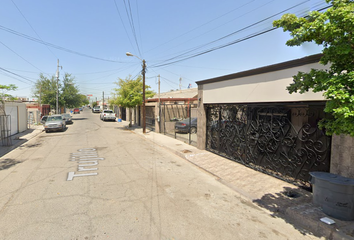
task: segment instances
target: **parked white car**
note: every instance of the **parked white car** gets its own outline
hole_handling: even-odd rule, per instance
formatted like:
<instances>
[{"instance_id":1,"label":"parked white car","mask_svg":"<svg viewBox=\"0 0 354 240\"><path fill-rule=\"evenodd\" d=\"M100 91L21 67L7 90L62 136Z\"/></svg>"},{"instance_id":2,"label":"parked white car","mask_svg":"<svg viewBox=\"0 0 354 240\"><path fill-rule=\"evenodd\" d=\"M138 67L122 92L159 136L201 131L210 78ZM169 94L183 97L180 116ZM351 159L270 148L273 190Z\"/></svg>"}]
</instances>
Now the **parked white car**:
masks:
<instances>
[{"instance_id":1,"label":"parked white car","mask_svg":"<svg viewBox=\"0 0 354 240\"><path fill-rule=\"evenodd\" d=\"M116 114L111 110L103 110L100 115L100 119L104 121L108 120L115 121L116 119Z\"/></svg>"}]
</instances>

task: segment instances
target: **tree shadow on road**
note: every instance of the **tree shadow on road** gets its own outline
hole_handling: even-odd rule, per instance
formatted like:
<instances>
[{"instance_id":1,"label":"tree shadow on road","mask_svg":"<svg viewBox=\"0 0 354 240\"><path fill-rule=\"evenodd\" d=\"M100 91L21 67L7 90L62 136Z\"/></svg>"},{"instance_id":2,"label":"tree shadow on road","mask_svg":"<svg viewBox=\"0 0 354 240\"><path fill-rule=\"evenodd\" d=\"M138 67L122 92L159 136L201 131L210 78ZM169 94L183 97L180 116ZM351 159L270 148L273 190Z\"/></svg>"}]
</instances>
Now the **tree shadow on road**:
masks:
<instances>
[{"instance_id":1,"label":"tree shadow on road","mask_svg":"<svg viewBox=\"0 0 354 240\"><path fill-rule=\"evenodd\" d=\"M20 161L18 161L14 159L6 158L7 159L0 160L0 171L3 170L11 168L11 167L16 165L17 164L22 162Z\"/></svg>"}]
</instances>

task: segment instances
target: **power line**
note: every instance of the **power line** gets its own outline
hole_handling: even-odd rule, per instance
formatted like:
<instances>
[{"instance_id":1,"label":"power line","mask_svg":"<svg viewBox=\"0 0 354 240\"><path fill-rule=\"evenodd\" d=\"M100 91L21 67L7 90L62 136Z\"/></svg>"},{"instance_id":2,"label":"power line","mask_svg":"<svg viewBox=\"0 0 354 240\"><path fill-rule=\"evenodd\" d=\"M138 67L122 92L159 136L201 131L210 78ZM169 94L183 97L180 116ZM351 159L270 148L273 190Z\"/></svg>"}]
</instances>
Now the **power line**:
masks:
<instances>
[{"instance_id":1,"label":"power line","mask_svg":"<svg viewBox=\"0 0 354 240\"><path fill-rule=\"evenodd\" d=\"M127 0L129 9L129 12L127 8L126 2L127 1L123 0L125 7L127 15L130 25L137 48L140 56L141 56L141 54L139 46L137 39L135 27L133 15L131 9L131 7L130 0Z\"/></svg>"},{"instance_id":2,"label":"power line","mask_svg":"<svg viewBox=\"0 0 354 240\"><path fill-rule=\"evenodd\" d=\"M198 29L204 26L221 18L235 11L240 9L245 6L255 1L253 0L245 4L217 17L205 23L190 30L160 45L156 47L149 50L147 51L149 51L153 50L170 42L183 36L189 34L187 33L193 32ZM232 20L232 21L248 14L253 11L261 7L259 7L242 15ZM206 32L207 33L219 28L220 26L220 25ZM197 36L197 37L190 39L186 41L187 42L191 40L201 36L205 34L205 33L202 34ZM271 1L261 6L262 7L265 5L270 3L271 2L276 1L274 0ZM179 44L176 46L179 46L185 43L185 42Z\"/></svg>"},{"instance_id":3,"label":"power line","mask_svg":"<svg viewBox=\"0 0 354 240\"><path fill-rule=\"evenodd\" d=\"M72 50L56 45L49 43L33 37L27 35L16 31L6 27L0 25L0 30L2 30L10 33L27 39L44 45L61 50L67 52L78 55L80 56L89 58L102 61L111 62L124 63L124 62L107 59L97 57L82 53Z\"/></svg>"},{"instance_id":4,"label":"power line","mask_svg":"<svg viewBox=\"0 0 354 240\"><path fill-rule=\"evenodd\" d=\"M257 25L270 19L278 15L288 11L305 3L306 2L310 1L308 0L306 0L296 5L279 12L261 20L251 24L238 30L224 36L212 41L199 46L192 49L181 54L166 60L164 61L170 61L178 58L183 56L187 54L195 51L206 46L217 42L232 36L236 34L246 30Z\"/></svg>"},{"instance_id":5,"label":"power line","mask_svg":"<svg viewBox=\"0 0 354 240\"><path fill-rule=\"evenodd\" d=\"M1 67L0 66L0 70L5 71L3 72L9 73L16 76L21 78L32 83L36 83L35 82L27 78L13 72L5 69ZM14 78L15 79L20 81L24 83L25 83L29 84L28 83L18 79Z\"/></svg>"},{"instance_id":6,"label":"power line","mask_svg":"<svg viewBox=\"0 0 354 240\"><path fill-rule=\"evenodd\" d=\"M39 39L43 41L41 37L39 35L35 30L27 19L18 7L13 0L11 0L12 2L15 6L22 16L26 21L37 36ZM47 48L54 56L55 57L58 59L58 57L52 52L48 46L47 47Z\"/></svg>"},{"instance_id":7,"label":"power line","mask_svg":"<svg viewBox=\"0 0 354 240\"><path fill-rule=\"evenodd\" d=\"M11 51L19 57L28 63L32 66L37 69L41 72L43 72L43 71L34 65L30 62L28 61L17 53L2 42L0 40L0 43ZM49 76L48 73L47 75Z\"/></svg>"},{"instance_id":8,"label":"power line","mask_svg":"<svg viewBox=\"0 0 354 240\"><path fill-rule=\"evenodd\" d=\"M128 33L123 20L118 7L116 1L117 0L114 0L116 11L117 9L118 14L124 28L125 32L132 47L133 47L133 45Z\"/></svg>"},{"instance_id":9,"label":"power line","mask_svg":"<svg viewBox=\"0 0 354 240\"><path fill-rule=\"evenodd\" d=\"M190 53L196 50L201 47L198 47L193 50L188 51L175 57L165 60L166 61L170 61L170 62L152 65L153 68L170 65L179 62L183 61L199 56L218 50L250 39L261 35L267 33L276 29L275 27L269 27L262 31L254 33L242 38L240 38L231 42L217 46L201 52L193 54L187 55L186 54ZM220 40L230 36L234 34L239 31L239 30L235 32L234 32L223 37L213 41L207 44L204 44L203 46ZM273 17L291 9L298 6L299 5L305 3L303 2L301 3L296 5L292 7L273 15ZM321 11L326 9L330 7L331 6L327 6L318 10L316 11ZM256 22L259 23L265 20L264 18L263 20ZM255 24L250 24L249 27L253 26ZM269 17L265 19L269 19L271 17ZM173 61L171 61L175 59L177 60ZM247 28L242 28L245 29Z\"/></svg>"}]
</instances>

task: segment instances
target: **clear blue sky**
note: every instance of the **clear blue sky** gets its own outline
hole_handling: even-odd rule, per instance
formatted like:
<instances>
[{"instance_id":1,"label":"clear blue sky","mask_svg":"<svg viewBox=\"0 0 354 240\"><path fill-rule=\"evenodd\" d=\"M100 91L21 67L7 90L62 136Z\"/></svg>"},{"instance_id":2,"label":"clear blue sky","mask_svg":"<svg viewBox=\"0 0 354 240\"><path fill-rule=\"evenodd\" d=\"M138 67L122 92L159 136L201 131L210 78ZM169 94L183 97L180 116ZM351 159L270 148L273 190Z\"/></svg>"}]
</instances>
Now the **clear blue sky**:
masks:
<instances>
[{"instance_id":1,"label":"clear blue sky","mask_svg":"<svg viewBox=\"0 0 354 240\"><path fill-rule=\"evenodd\" d=\"M220 1L210 0L183 0L175 1L157 0L153 1L139 0L64 0L60 1L46 0L2 0L0 11L0 84L15 84L19 88L11 95L31 98L33 85L41 72L49 77L55 75L58 58L61 66L60 79L66 73L71 73L82 94L93 94L92 100L101 99L103 90L106 96L113 97L112 91L118 78L125 78L131 74L134 78L141 70L141 61L134 57L128 57L124 54L129 51L147 62L146 84L151 86L154 91L158 90L157 75L161 74L161 92L179 88L179 79L182 78L182 89L188 88L188 83L197 88L195 81L203 80L303 57L321 52L321 47L309 43L299 47L287 47L284 42L291 37L279 29L245 40L244 39L271 28L273 20L279 19L286 9L292 8L286 12L302 15L309 11L326 7L325 0L224 0Z\"/></svg>"}]
</instances>

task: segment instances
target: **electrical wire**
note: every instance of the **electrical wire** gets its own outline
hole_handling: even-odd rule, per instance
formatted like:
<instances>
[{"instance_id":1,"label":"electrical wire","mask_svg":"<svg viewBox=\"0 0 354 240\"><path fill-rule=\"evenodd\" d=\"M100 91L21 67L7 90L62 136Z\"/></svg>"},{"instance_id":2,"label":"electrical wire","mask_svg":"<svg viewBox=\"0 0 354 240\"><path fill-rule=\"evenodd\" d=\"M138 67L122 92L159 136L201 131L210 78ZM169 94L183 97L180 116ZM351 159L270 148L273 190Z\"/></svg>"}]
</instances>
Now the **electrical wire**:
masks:
<instances>
[{"instance_id":1,"label":"electrical wire","mask_svg":"<svg viewBox=\"0 0 354 240\"><path fill-rule=\"evenodd\" d=\"M0 40L0 43L11 51L23 60L35 68L41 72L43 72L43 71L34 65L30 62L28 61L17 53L2 42Z\"/></svg>"},{"instance_id":2,"label":"electrical wire","mask_svg":"<svg viewBox=\"0 0 354 240\"><path fill-rule=\"evenodd\" d=\"M179 62L183 61L215 51L235 44L245 41L250 39L267 33L276 29L275 27L270 27L263 30L264 31L254 33L242 38L237 39L231 42L217 46L201 52L188 55L187 54L192 52L192 50L186 52L175 57L165 60L164 63L152 65L149 67L155 68L170 65ZM223 39L234 34L235 32L232 33L227 35L223 37L213 41L214 42L218 41L219 39ZM275 15L278 15L295 7L298 6L297 4L296 6L292 7L277 14ZM331 6L327 6L318 10L316 11L321 11L326 9L330 7ZM252 26L255 24L252 24L248 26ZM264 21L262 20L257 23Z\"/></svg>"},{"instance_id":3,"label":"electrical wire","mask_svg":"<svg viewBox=\"0 0 354 240\"><path fill-rule=\"evenodd\" d=\"M116 11L117 9L118 14L122 24L125 31L126 35L127 36L131 46L133 47L133 45L128 33L127 29L126 28L123 20L119 10L118 6L116 2L116 0L114 0Z\"/></svg>"},{"instance_id":4,"label":"electrical wire","mask_svg":"<svg viewBox=\"0 0 354 240\"><path fill-rule=\"evenodd\" d=\"M275 17L276 16L284 13L307 2L310 0L306 0L302 2L291 7L274 14L270 16L259 21L253 23L249 25L231 33L212 41L199 46L185 52L181 54L166 60L164 61L170 61L176 59L185 55L192 52L211 44L212 44L230 37L236 34L246 30L270 19Z\"/></svg>"},{"instance_id":5,"label":"electrical wire","mask_svg":"<svg viewBox=\"0 0 354 240\"><path fill-rule=\"evenodd\" d=\"M37 36L39 39L43 41L41 37L39 35L35 30L27 19L19 8L13 0L11 0L12 2L20 13L25 20ZM57 60L59 58L52 52L48 46L47 45L47 49L54 55L54 58L55 56Z\"/></svg>"},{"instance_id":6,"label":"electrical wire","mask_svg":"<svg viewBox=\"0 0 354 240\"><path fill-rule=\"evenodd\" d=\"M128 19L132 32L137 48L140 56L141 56L141 54L139 46L136 35L135 26L133 17L131 9L130 0L126 0L128 1L128 8L126 2L127 1L123 0L126 12Z\"/></svg>"},{"instance_id":7,"label":"electrical wire","mask_svg":"<svg viewBox=\"0 0 354 240\"><path fill-rule=\"evenodd\" d=\"M158 46L158 47L164 45L167 43L171 42L176 39L181 37L202 27L223 17L237 10L238 10L254 1L254 0L245 4L215 18L201 25L190 30L185 33L180 35L177 37ZM214 28L209 30L208 31L184 42L177 44L179 45L174 46L174 48L178 46L183 45L187 42L200 37L206 34L207 33L211 32L216 29L218 29L223 25L219 25ZM239 16L226 23L228 23L240 18L254 11L259 9L272 2L276 0L271 0L271 1L264 4L258 7ZM148 50L150 51L156 48L157 48L156 46L155 48Z\"/></svg>"},{"instance_id":8,"label":"electrical wire","mask_svg":"<svg viewBox=\"0 0 354 240\"><path fill-rule=\"evenodd\" d=\"M21 78L27 81L28 81L28 82L25 82L21 80L14 78L15 79L21 81L21 82L29 84L30 83L27 83L29 82L33 83L35 83L35 82L25 77L20 75L8 70L1 67L0 66L0 70L2 70L2 71L13 75Z\"/></svg>"},{"instance_id":9,"label":"electrical wire","mask_svg":"<svg viewBox=\"0 0 354 240\"><path fill-rule=\"evenodd\" d=\"M41 44L60 50L84 57L85 57L97 60L109 62L124 63L124 62L101 58L97 57L82 53L72 50L56 45L41 40L27 35L16 31L12 29L0 25L0 30L2 30L10 33L24 38Z\"/></svg>"}]
</instances>

